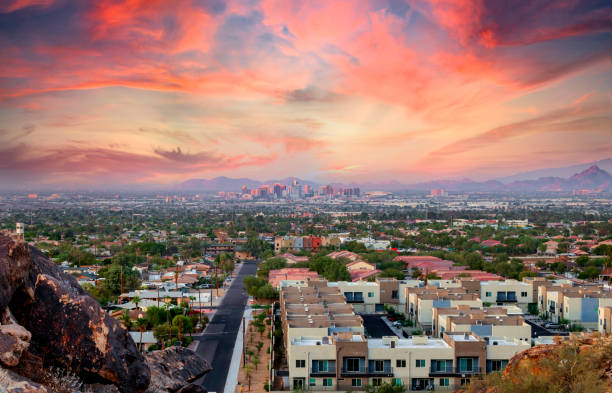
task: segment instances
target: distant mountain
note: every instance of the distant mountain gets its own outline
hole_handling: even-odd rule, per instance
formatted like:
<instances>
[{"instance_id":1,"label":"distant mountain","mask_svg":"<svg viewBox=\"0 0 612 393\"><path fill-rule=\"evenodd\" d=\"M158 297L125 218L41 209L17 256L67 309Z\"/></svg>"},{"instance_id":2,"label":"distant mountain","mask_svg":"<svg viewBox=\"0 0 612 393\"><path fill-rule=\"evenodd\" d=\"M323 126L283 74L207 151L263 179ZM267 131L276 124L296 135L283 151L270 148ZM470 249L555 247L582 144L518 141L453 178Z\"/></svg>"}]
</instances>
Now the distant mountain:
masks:
<instances>
[{"instance_id":1,"label":"distant mountain","mask_svg":"<svg viewBox=\"0 0 612 393\"><path fill-rule=\"evenodd\" d=\"M222 176L211 179L190 179L177 185L176 188L183 191L211 192L226 191L239 191L244 184L249 188L253 188L258 187L261 183L252 179L244 178L230 178L223 176Z\"/></svg>"},{"instance_id":2,"label":"distant mountain","mask_svg":"<svg viewBox=\"0 0 612 393\"><path fill-rule=\"evenodd\" d=\"M536 180L532 180L516 181L506 185L509 190L516 191L562 191L567 192L583 190L587 190L599 192L604 191L612 191L612 176L607 171L603 170L596 165L592 166L565 179L558 177L543 177Z\"/></svg>"},{"instance_id":3,"label":"distant mountain","mask_svg":"<svg viewBox=\"0 0 612 393\"><path fill-rule=\"evenodd\" d=\"M439 188L443 188L447 191L458 192L481 192L500 191L505 188L504 184L495 180L484 181L480 182L469 179L456 180L438 180L413 184L405 186L404 189L411 190L427 190Z\"/></svg>"},{"instance_id":4,"label":"distant mountain","mask_svg":"<svg viewBox=\"0 0 612 393\"><path fill-rule=\"evenodd\" d=\"M291 185L296 179L301 186L307 184L311 187L318 187L318 184L310 181L304 180L294 177L289 177L277 180L268 180L263 182L247 178L231 178L222 176L211 179L190 179L175 186L178 190L198 192L217 192L221 191L236 192L240 191L242 186L245 186L250 189L257 188L264 184L271 185L278 183L287 185Z\"/></svg>"},{"instance_id":5,"label":"distant mountain","mask_svg":"<svg viewBox=\"0 0 612 393\"><path fill-rule=\"evenodd\" d=\"M500 178L496 179L506 184L517 181L528 180L536 180L542 178L551 177L566 178L583 171L595 165L601 169L610 173L612 173L612 158L609 158L584 164L579 164L565 167L549 168L525 172L520 173L510 176Z\"/></svg>"},{"instance_id":6,"label":"distant mountain","mask_svg":"<svg viewBox=\"0 0 612 393\"><path fill-rule=\"evenodd\" d=\"M571 192L577 190L588 190L596 192L612 192L612 175L595 164L567 177L551 176L540 177L532 180L518 180L505 184L499 180L475 181L467 178L458 180L437 180L412 184L403 184L397 181L374 183L352 183L345 185L335 182L332 186L345 187L359 187L364 191L378 190L383 191L427 191L441 187L447 191L464 193L477 192ZM222 176L211 179L191 179L177 185L177 190L199 192L209 192L228 191L239 192L242 186L246 186L251 189L258 187L264 184L271 185L276 183L291 185L296 179L302 186L307 184L311 187L318 188L319 184L294 177L274 180L268 180L264 182L246 178L235 179Z\"/></svg>"}]
</instances>

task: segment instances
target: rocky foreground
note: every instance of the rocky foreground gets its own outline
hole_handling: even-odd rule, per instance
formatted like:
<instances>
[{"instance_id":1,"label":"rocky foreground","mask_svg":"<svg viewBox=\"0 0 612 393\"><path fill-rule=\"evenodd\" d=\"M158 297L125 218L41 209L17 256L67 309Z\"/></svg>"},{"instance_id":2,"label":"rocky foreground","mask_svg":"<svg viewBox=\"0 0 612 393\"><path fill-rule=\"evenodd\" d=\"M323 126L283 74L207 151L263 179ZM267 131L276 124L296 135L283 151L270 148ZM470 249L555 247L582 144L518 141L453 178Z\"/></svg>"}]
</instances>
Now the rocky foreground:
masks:
<instances>
[{"instance_id":1,"label":"rocky foreground","mask_svg":"<svg viewBox=\"0 0 612 393\"><path fill-rule=\"evenodd\" d=\"M558 339L554 345L542 345L536 346L515 355L509 362L504 372L498 375L488 375L483 381L476 381L468 388L456 391L455 393L514 393L518 392L559 393L597 393L612 392L612 337L602 337L597 333L575 335L567 339Z\"/></svg>"},{"instance_id":2,"label":"rocky foreground","mask_svg":"<svg viewBox=\"0 0 612 393\"><path fill-rule=\"evenodd\" d=\"M38 250L10 237L0 234L0 393L70 393L79 391L95 393L170 392L203 392L203 388L189 383L211 370L207 362L188 349L175 347L142 355L128 333L117 321L102 310L98 303L83 290L73 277L62 272L56 264L50 261Z\"/></svg>"}]
</instances>

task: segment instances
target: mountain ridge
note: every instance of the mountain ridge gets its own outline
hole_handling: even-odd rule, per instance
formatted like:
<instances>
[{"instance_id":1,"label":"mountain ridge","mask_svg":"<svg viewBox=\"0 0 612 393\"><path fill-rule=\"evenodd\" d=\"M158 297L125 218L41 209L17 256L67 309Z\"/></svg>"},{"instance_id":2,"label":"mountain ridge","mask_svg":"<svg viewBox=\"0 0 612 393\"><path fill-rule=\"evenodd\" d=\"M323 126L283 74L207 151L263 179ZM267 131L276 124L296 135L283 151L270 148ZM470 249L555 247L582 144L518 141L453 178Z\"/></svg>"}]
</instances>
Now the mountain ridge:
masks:
<instances>
[{"instance_id":1,"label":"mountain ridge","mask_svg":"<svg viewBox=\"0 0 612 393\"><path fill-rule=\"evenodd\" d=\"M359 187L365 190L402 191L426 191L436 188L442 188L448 191L457 192L512 192L516 191L537 192L568 192L586 190L597 192L612 191L612 175L595 164L566 178L554 176L541 177L534 180L518 180L506 184L498 180L475 181L468 178L464 178L456 180L436 180L411 184L404 184L396 180L382 183L349 183L344 187ZM271 185L275 183L291 185L295 179L302 185L307 184L311 187L319 187L318 183L294 177L289 177L277 180L268 180L264 182L246 178L240 178L236 179L222 176L211 179L191 179L177 185L178 190L211 192L218 191L239 191L243 185L249 188L255 188L265 184ZM340 182L333 185L341 186Z\"/></svg>"}]
</instances>

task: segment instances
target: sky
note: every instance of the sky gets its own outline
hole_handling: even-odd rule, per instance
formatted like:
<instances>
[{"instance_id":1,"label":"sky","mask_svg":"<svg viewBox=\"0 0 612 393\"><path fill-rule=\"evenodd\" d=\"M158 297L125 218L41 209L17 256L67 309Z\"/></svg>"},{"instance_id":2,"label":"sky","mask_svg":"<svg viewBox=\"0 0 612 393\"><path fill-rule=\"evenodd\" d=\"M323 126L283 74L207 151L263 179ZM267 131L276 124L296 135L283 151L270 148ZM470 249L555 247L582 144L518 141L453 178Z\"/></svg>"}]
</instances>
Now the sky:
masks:
<instances>
[{"instance_id":1,"label":"sky","mask_svg":"<svg viewBox=\"0 0 612 393\"><path fill-rule=\"evenodd\" d=\"M412 182L469 177L480 181L530 170L590 162L612 156L612 6L609 0L504 1L500 0L232 0L2 0L0 6L0 187L57 187L170 186L191 178L246 177L260 180L292 176L322 182Z\"/></svg>"}]
</instances>

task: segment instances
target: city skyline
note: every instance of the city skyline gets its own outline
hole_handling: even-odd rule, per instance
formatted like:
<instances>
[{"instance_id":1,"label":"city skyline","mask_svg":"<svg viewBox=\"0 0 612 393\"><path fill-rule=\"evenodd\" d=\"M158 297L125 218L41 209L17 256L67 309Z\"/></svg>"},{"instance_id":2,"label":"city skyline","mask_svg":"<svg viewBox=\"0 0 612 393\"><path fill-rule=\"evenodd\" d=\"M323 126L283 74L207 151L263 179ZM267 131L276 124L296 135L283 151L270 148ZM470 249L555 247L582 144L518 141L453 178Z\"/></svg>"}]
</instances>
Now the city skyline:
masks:
<instances>
[{"instance_id":1,"label":"city skyline","mask_svg":"<svg viewBox=\"0 0 612 393\"><path fill-rule=\"evenodd\" d=\"M476 180L494 179L526 171L587 163L610 157L612 113L611 30L612 10L602 1L538 1L511 5L445 0L415 1L376 0L359 2L235 1L186 1L178 7L170 2L117 1L17 0L0 4L0 46L4 55L0 70L0 155L0 187L65 186L77 184L87 187L135 184L144 187L173 185L189 179L222 177L266 179L293 176L322 183L413 182L468 176Z\"/></svg>"}]
</instances>

